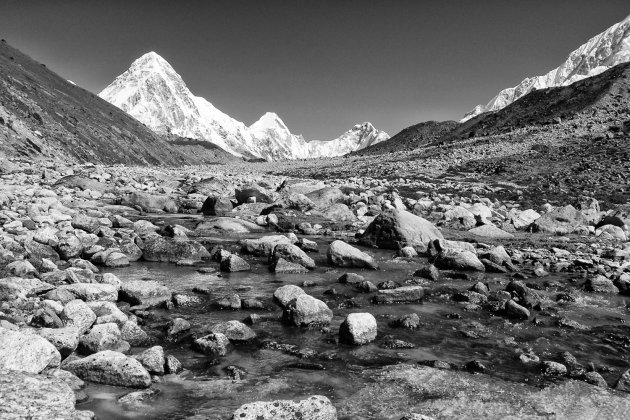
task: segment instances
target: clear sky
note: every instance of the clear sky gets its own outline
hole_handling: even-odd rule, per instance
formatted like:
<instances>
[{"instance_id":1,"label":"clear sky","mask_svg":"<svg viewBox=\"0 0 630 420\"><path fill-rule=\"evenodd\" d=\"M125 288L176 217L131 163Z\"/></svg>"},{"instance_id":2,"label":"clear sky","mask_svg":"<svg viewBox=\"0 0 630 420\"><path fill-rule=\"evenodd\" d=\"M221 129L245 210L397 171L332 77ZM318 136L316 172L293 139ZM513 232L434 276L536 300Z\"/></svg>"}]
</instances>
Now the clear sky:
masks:
<instances>
[{"instance_id":1,"label":"clear sky","mask_svg":"<svg viewBox=\"0 0 630 420\"><path fill-rule=\"evenodd\" d=\"M165 58L184 79L191 91L240 121L251 124L267 111L277 112L294 134L303 133L307 139L333 139L359 122L368 121L392 135L407 126L426 120L458 119L477 104L489 101L499 90L518 84L526 76L540 75L559 65L573 49L630 14L629 0L361 0L228 0L222 1L98 0L0 0L0 37L68 79L97 94L142 54L152 49Z\"/></svg>"}]
</instances>

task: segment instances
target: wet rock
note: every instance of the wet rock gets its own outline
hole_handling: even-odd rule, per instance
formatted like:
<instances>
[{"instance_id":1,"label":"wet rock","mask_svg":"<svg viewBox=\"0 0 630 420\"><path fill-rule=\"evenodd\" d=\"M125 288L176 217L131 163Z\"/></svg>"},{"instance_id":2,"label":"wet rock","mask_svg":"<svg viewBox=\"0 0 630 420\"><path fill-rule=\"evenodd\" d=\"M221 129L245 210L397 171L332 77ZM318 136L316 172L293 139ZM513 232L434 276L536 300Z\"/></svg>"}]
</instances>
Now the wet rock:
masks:
<instances>
[{"instance_id":1,"label":"wet rock","mask_svg":"<svg viewBox=\"0 0 630 420\"><path fill-rule=\"evenodd\" d=\"M171 355L167 355L165 359L165 366L164 364L165 373L170 374L176 374L182 371L183 367L181 363L178 359Z\"/></svg>"},{"instance_id":2,"label":"wet rock","mask_svg":"<svg viewBox=\"0 0 630 420\"><path fill-rule=\"evenodd\" d=\"M174 337L178 335L183 332L190 330L191 326L190 322L182 318L176 318L169 322L167 332L167 337Z\"/></svg>"},{"instance_id":3,"label":"wet rock","mask_svg":"<svg viewBox=\"0 0 630 420\"><path fill-rule=\"evenodd\" d=\"M417 329L420 325L420 320L419 316L415 313L410 313L412 314L407 314L391 322L391 325L395 327L400 327L410 329Z\"/></svg>"},{"instance_id":4,"label":"wet rock","mask_svg":"<svg viewBox=\"0 0 630 420\"><path fill-rule=\"evenodd\" d=\"M366 293L370 293L375 292L379 290L379 288L371 282L369 281L364 281L356 285L356 289L359 291Z\"/></svg>"},{"instance_id":5,"label":"wet rock","mask_svg":"<svg viewBox=\"0 0 630 420\"><path fill-rule=\"evenodd\" d=\"M220 299L216 302L220 308L225 309L237 310L241 308L241 297L237 294L233 293L225 296Z\"/></svg>"},{"instance_id":6,"label":"wet rock","mask_svg":"<svg viewBox=\"0 0 630 420\"><path fill-rule=\"evenodd\" d=\"M76 327L79 331L80 335L88 330L96 320L96 316L94 313L84 301L76 299L67 303L60 315L60 317L67 327Z\"/></svg>"},{"instance_id":7,"label":"wet rock","mask_svg":"<svg viewBox=\"0 0 630 420\"><path fill-rule=\"evenodd\" d=\"M425 219L403 210L393 210L379 214L368 227L360 239L361 243L368 246L376 246L380 248L397 250L406 246L419 247L425 249L428 243L436 239L443 239L441 232L431 223Z\"/></svg>"},{"instance_id":8,"label":"wet rock","mask_svg":"<svg viewBox=\"0 0 630 420\"><path fill-rule=\"evenodd\" d=\"M1 391L0 418L5 419L60 419L85 420L94 418L94 413L87 411L75 411L75 394L69 385L61 379L27 372L0 370L0 387Z\"/></svg>"},{"instance_id":9,"label":"wet rock","mask_svg":"<svg viewBox=\"0 0 630 420\"><path fill-rule=\"evenodd\" d=\"M214 196L209 196L204 202L200 211L203 215L208 216L223 216L229 214L233 209L233 204L231 200L226 197Z\"/></svg>"},{"instance_id":10,"label":"wet rock","mask_svg":"<svg viewBox=\"0 0 630 420\"><path fill-rule=\"evenodd\" d=\"M151 378L149 372L136 360L121 353L109 350L106 350L86 357L69 362L64 365L64 369L73 373L83 380L110 385L137 388L147 388L151 386Z\"/></svg>"},{"instance_id":11,"label":"wet rock","mask_svg":"<svg viewBox=\"0 0 630 420\"><path fill-rule=\"evenodd\" d=\"M622 373L622 374L615 384L614 388L619 391L629 392L630 394L630 369L629 369Z\"/></svg>"},{"instance_id":12,"label":"wet rock","mask_svg":"<svg viewBox=\"0 0 630 420\"><path fill-rule=\"evenodd\" d=\"M159 396L160 392L158 389L151 389L153 388L143 390L131 392L122 396L118 398L118 403L122 405L125 409L138 411L145 408L145 403L155 399Z\"/></svg>"},{"instance_id":13,"label":"wet rock","mask_svg":"<svg viewBox=\"0 0 630 420\"><path fill-rule=\"evenodd\" d=\"M377 285L378 290L395 289L402 286L401 285L401 284L391 280L387 280L389 281L382 282Z\"/></svg>"},{"instance_id":14,"label":"wet rock","mask_svg":"<svg viewBox=\"0 0 630 420\"><path fill-rule=\"evenodd\" d=\"M597 275L597 276L589 278L586 282L584 286L585 290L590 292L601 293L606 293L615 294L619 293L619 289L615 286L613 282L607 278L601 275Z\"/></svg>"},{"instance_id":15,"label":"wet rock","mask_svg":"<svg viewBox=\"0 0 630 420\"><path fill-rule=\"evenodd\" d=\"M222 333L212 333L199 338L195 340L193 344L193 348L205 354L211 355L222 356L226 356L231 346L230 340Z\"/></svg>"},{"instance_id":16,"label":"wet rock","mask_svg":"<svg viewBox=\"0 0 630 420\"><path fill-rule=\"evenodd\" d=\"M140 362L149 373L158 375L162 375L165 373L165 369L164 369L166 361L165 354L162 346L154 346L138 354L131 356Z\"/></svg>"},{"instance_id":17,"label":"wet rock","mask_svg":"<svg viewBox=\"0 0 630 420\"><path fill-rule=\"evenodd\" d=\"M505 311L508 317L518 319L525 320L529 318L530 314L529 310L513 301L514 300L508 300L505 304Z\"/></svg>"},{"instance_id":18,"label":"wet rock","mask_svg":"<svg viewBox=\"0 0 630 420\"><path fill-rule=\"evenodd\" d=\"M247 233L264 232L265 229L253 223L244 220L228 217L217 217L210 220L204 221L195 227L195 231L202 234L207 231L209 231L216 235L216 230L235 233Z\"/></svg>"},{"instance_id":19,"label":"wet rock","mask_svg":"<svg viewBox=\"0 0 630 420\"><path fill-rule=\"evenodd\" d=\"M439 253L434 263L436 267L443 269L461 270L480 271L485 271L485 267L474 253L467 251L448 250Z\"/></svg>"},{"instance_id":20,"label":"wet rock","mask_svg":"<svg viewBox=\"0 0 630 420\"><path fill-rule=\"evenodd\" d=\"M64 328L43 328L36 330L39 335L54 345L61 355L62 359L67 357L73 353L77 348L79 344L79 330L75 327L66 327Z\"/></svg>"},{"instance_id":21,"label":"wet rock","mask_svg":"<svg viewBox=\"0 0 630 420\"><path fill-rule=\"evenodd\" d=\"M48 367L58 367L61 361L61 356L56 347L44 338L32 332L26 332L11 330L0 327L0 370L16 370L33 373L38 373Z\"/></svg>"},{"instance_id":22,"label":"wet rock","mask_svg":"<svg viewBox=\"0 0 630 420\"><path fill-rule=\"evenodd\" d=\"M256 333L250 328L246 325L239 321L233 320L221 323L213 325L210 329L212 333L220 333L225 335L230 341L239 342L244 342L249 341L256 338Z\"/></svg>"},{"instance_id":23,"label":"wet rock","mask_svg":"<svg viewBox=\"0 0 630 420\"><path fill-rule=\"evenodd\" d=\"M286 308L289 303L294 300L301 295L305 295L306 294L303 289L297 286L293 285L286 285L277 289L274 293L274 300L279 304L282 309Z\"/></svg>"},{"instance_id":24,"label":"wet rock","mask_svg":"<svg viewBox=\"0 0 630 420\"><path fill-rule=\"evenodd\" d=\"M133 280L122 284L119 294L120 300L127 302L132 305L137 305L158 306L170 301L172 298L172 292L165 286L161 285L155 281Z\"/></svg>"},{"instance_id":25,"label":"wet rock","mask_svg":"<svg viewBox=\"0 0 630 420\"><path fill-rule=\"evenodd\" d=\"M106 350L111 350L123 353L128 352L131 346L126 341L122 340L120 330L117 324L113 323L102 324L94 325L89 332L80 337L79 348L80 352L84 354L91 354Z\"/></svg>"},{"instance_id":26,"label":"wet rock","mask_svg":"<svg viewBox=\"0 0 630 420\"><path fill-rule=\"evenodd\" d=\"M345 242L337 240L330 244L327 253L327 258L330 265L344 267L351 267L377 269L378 265L371 256L353 247Z\"/></svg>"},{"instance_id":27,"label":"wet rock","mask_svg":"<svg viewBox=\"0 0 630 420\"><path fill-rule=\"evenodd\" d=\"M349 284L354 285L362 283L365 279L364 277L358 274L354 273L344 273L343 275L338 278L338 282L344 284Z\"/></svg>"},{"instance_id":28,"label":"wet rock","mask_svg":"<svg viewBox=\"0 0 630 420\"><path fill-rule=\"evenodd\" d=\"M307 399L299 401L285 400L279 400L267 402L262 401L245 404L235 411L232 417L233 419L252 420L277 420L284 419L288 420L293 419L326 420L337 420L337 411L328 398L321 396L312 396Z\"/></svg>"},{"instance_id":29,"label":"wet rock","mask_svg":"<svg viewBox=\"0 0 630 420\"><path fill-rule=\"evenodd\" d=\"M412 247L411 246L407 246L400 249L397 253L398 257L409 258L414 258L418 256L418 254L416 250Z\"/></svg>"},{"instance_id":30,"label":"wet rock","mask_svg":"<svg viewBox=\"0 0 630 420\"><path fill-rule=\"evenodd\" d=\"M319 252L319 250L317 242L304 238L300 238L297 244L303 251L308 252Z\"/></svg>"},{"instance_id":31,"label":"wet rock","mask_svg":"<svg viewBox=\"0 0 630 420\"><path fill-rule=\"evenodd\" d=\"M156 236L145 240L143 251L143 258L148 261L176 262L183 259L199 260L206 259L211 256L204 246L197 242L185 239L177 238L168 238Z\"/></svg>"},{"instance_id":32,"label":"wet rock","mask_svg":"<svg viewBox=\"0 0 630 420\"><path fill-rule=\"evenodd\" d=\"M470 288L470 290L480 294L488 296L489 294L489 290L487 285L481 282L478 282Z\"/></svg>"},{"instance_id":33,"label":"wet rock","mask_svg":"<svg viewBox=\"0 0 630 420\"><path fill-rule=\"evenodd\" d=\"M379 292L373 299L374 303L380 304L403 303L416 302L421 300L424 295L424 289L420 286L405 286L394 289L379 290Z\"/></svg>"},{"instance_id":34,"label":"wet rock","mask_svg":"<svg viewBox=\"0 0 630 420\"><path fill-rule=\"evenodd\" d=\"M599 373L592 371L590 372L586 372L583 376L583 380L589 384L604 388L608 388L608 384L604 378Z\"/></svg>"},{"instance_id":35,"label":"wet rock","mask_svg":"<svg viewBox=\"0 0 630 420\"><path fill-rule=\"evenodd\" d=\"M306 294L300 294L285 307L283 314L283 322L297 326L322 325L328 325L333 317L333 313L324 302Z\"/></svg>"},{"instance_id":36,"label":"wet rock","mask_svg":"<svg viewBox=\"0 0 630 420\"><path fill-rule=\"evenodd\" d=\"M401 350L408 349L412 349L416 347L413 343L398 339L393 336L385 336L381 342L380 347L387 349Z\"/></svg>"},{"instance_id":37,"label":"wet rock","mask_svg":"<svg viewBox=\"0 0 630 420\"><path fill-rule=\"evenodd\" d=\"M145 346L150 342L150 338L146 332L134 322L128 321L122 325L121 330L121 338L126 341L132 346Z\"/></svg>"},{"instance_id":38,"label":"wet rock","mask_svg":"<svg viewBox=\"0 0 630 420\"><path fill-rule=\"evenodd\" d=\"M310 270L315 269L315 261L297 246L289 243L290 244L279 244L275 246L270 257L270 263L276 263L280 258L292 263L298 264Z\"/></svg>"},{"instance_id":39,"label":"wet rock","mask_svg":"<svg viewBox=\"0 0 630 420\"><path fill-rule=\"evenodd\" d=\"M350 313L342 323L339 329L339 340L343 343L353 345L364 345L375 340L377 333L377 322L373 315L369 313Z\"/></svg>"},{"instance_id":40,"label":"wet rock","mask_svg":"<svg viewBox=\"0 0 630 420\"><path fill-rule=\"evenodd\" d=\"M252 270L250 266L245 260L235 254L231 254L225 258L221 260L220 265L220 270L226 272L234 272L247 271Z\"/></svg>"},{"instance_id":41,"label":"wet rock","mask_svg":"<svg viewBox=\"0 0 630 420\"><path fill-rule=\"evenodd\" d=\"M544 376L563 376L567 374L567 370L566 366L560 363L551 361L544 361L541 366L541 370Z\"/></svg>"},{"instance_id":42,"label":"wet rock","mask_svg":"<svg viewBox=\"0 0 630 420\"><path fill-rule=\"evenodd\" d=\"M441 277L441 274L439 270L436 266L432 264L428 264L420 268L413 273L413 277L418 277L426 279L433 281L439 281Z\"/></svg>"},{"instance_id":43,"label":"wet rock","mask_svg":"<svg viewBox=\"0 0 630 420\"><path fill-rule=\"evenodd\" d=\"M299 264L290 262L280 257L277 261L273 262L270 267L271 271L277 274L284 274L293 273L295 274L308 272L308 269Z\"/></svg>"},{"instance_id":44,"label":"wet rock","mask_svg":"<svg viewBox=\"0 0 630 420\"><path fill-rule=\"evenodd\" d=\"M245 239L240 242L242 252L258 256L270 256L277 244L291 244L290 240L285 235L270 235L255 239Z\"/></svg>"}]
</instances>

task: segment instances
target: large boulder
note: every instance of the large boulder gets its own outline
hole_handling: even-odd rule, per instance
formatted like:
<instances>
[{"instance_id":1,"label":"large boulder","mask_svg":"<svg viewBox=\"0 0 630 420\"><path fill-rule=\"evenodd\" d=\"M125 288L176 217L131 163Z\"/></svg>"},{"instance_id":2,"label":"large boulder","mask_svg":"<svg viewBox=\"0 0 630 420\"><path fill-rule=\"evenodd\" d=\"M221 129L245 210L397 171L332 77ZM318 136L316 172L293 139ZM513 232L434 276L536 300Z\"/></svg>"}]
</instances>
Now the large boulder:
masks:
<instances>
[{"instance_id":1,"label":"large boulder","mask_svg":"<svg viewBox=\"0 0 630 420\"><path fill-rule=\"evenodd\" d=\"M286 285L278 288L274 293L274 299L280 306L283 309L292 301L296 299L298 296L306 294L303 289L298 286L292 285Z\"/></svg>"},{"instance_id":2,"label":"large boulder","mask_svg":"<svg viewBox=\"0 0 630 420\"><path fill-rule=\"evenodd\" d=\"M132 207L137 207L148 213L164 211L175 213L178 209L176 204L169 196L154 195L142 192L133 192L130 196L123 200L123 204Z\"/></svg>"},{"instance_id":3,"label":"large boulder","mask_svg":"<svg viewBox=\"0 0 630 420\"><path fill-rule=\"evenodd\" d=\"M545 214L536 220L533 225L534 230L540 232L562 235L574 232L576 228L585 224L586 220L584 216L581 212L570 205L567 206L556 208Z\"/></svg>"},{"instance_id":4,"label":"large boulder","mask_svg":"<svg viewBox=\"0 0 630 420\"><path fill-rule=\"evenodd\" d=\"M345 195L339 188L333 187L326 187L321 189L307 193L306 197L310 199L317 207L321 209L326 208L336 203L340 203L344 201Z\"/></svg>"},{"instance_id":5,"label":"large boulder","mask_svg":"<svg viewBox=\"0 0 630 420\"><path fill-rule=\"evenodd\" d=\"M232 419L245 420L295 420L299 419L318 420L337 420L337 412L335 408L327 397L316 395L300 401L285 400L269 401L270 402L261 401L244 404L234 412Z\"/></svg>"},{"instance_id":6,"label":"large boulder","mask_svg":"<svg viewBox=\"0 0 630 420\"><path fill-rule=\"evenodd\" d=\"M209 253L203 245L198 242L179 238L168 238L156 236L145 240L143 251L143 258L148 261L175 262L182 260L202 260L210 257Z\"/></svg>"},{"instance_id":7,"label":"large boulder","mask_svg":"<svg viewBox=\"0 0 630 420\"><path fill-rule=\"evenodd\" d=\"M511 219L513 225L515 229L520 230L524 230L530 227L535 221L541 217L539 213L532 209L528 209L523 211L520 211L516 209L511 209L508 215Z\"/></svg>"},{"instance_id":8,"label":"large boulder","mask_svg":"<svg viewBox=\"0 0 630 420\"><path fill-rule=\"evenodd\" d=\"M361 268L378 269L378 265L371 256L365 253L341 240L337 240L331 243L327 251L327 258L330 265L342 267L354 267Z\"/></svg>"},{"instance_id":9,"label":"large boulder","mask_svg":"<svg viewBox=\"0 0 630 420\"><path fill-rule=\"evenodd\" d=\"M75 283L73 284L59 286L58 290L65 290L70 292L78 299L86 301L103 301L116 302L118 299L118 287L110 284L88 283Z\"/></svg>"},{"instance_id":10,"label":"large boulder","mask_svg":"<svg viewBox=\"0 0 630 420\"><path fill-rule=\"evenodd\" d=\"M155 281L132 280L122 284L119 294L119 299L134 305L139 305L158 306L171 300L172 296L171 290Z\"/></svg>"},{"instance_id":11,"label":"large boulder","mask_svg":"<svg viewBox=\"0 0 630 420\"><path fill-rule=\"evenodd\" d=\"M80 337L79 349L82 354L91 354L106 350L112 350L120 352L126 352L130 349L130 345L126 341L122 340L120 330L117 324L113 323L107 323L94 325L89 332Z\"/></svg>"},{"instance_id":12,"label":"large boulder","mask_svg":"<svg viewBox=\"0 0 630 420\"><path fill-rule=\"evenodd\" d=\"M306 294L298 296L285 307L283 314L283 322L297 326L322 325L328 325L332 319L333 313L331 309L324 302Z\"/></svg>"},{"instance_id":13,"label":"large boulder","mask_svg":"<svg viewBox=\"0 0 630 420\"><path fill-rule=\"evenodd\" d=\"M65 327L63 328L45 328L37 329L36 332L42 337L54 345L59 352L62 358L66 358L77 349L79 342L79 330L75 327Z\"/></svg>"},{"instance_id":14,"label":"large boulder","mask_svg":"<svg viewBox=\"0 0 630 420\"><path fill-rule=\"evenodd\" d=\"M415 285L405 286L392 289L379 290L378 294L374 298L374 303L381 304L404 303L416 302L422 300L424 294L424 290L421 286Z\"/></svg>"},{"instance_id":15,"label":"large boulder","mask_svg":"<svg viewBox=\"0 0 630 420\"><path fill-rule=\"evenodd\" d=\"M230 340L222 333L212 333L199 338L194 341L193 346L194 349L208 355L219 356L226 356L231 346Z\"/></svg>"},{"instance_id":16,"label":"large boulder","mask_svg":"<svg viewBox=\"0 0 630 420\"><path fill-rule=\"evenodd\" d=\"M485 238L496 239L509 239L514 238L513 234L506 232L492 224L486 224L469 230L468 232L477 236Z\"/></svg>"},{"instance_id":17,"label":"large boulder","mask_svg":"<svg viewBox=\"0 0 630 420\"><path fill-rule=\"evenodd\" d=\"M0 327L0 370L16 370L34 373L38 373L46 368L59 366L62 357L56 347L44 338L32 332L27 333L20 331L11 330Z\"/></svg>"},{"instance_id":18,"label":"large boulder","mask_svg":"<svg viewBox=\"0 0 630 420\"><path fill-rule=\"evenodd\" d=\"M239 321L235 320L230 321L221 323L213 325L210 329L212 333L219 333L225 335L230 341L239 342L246 342L251 340L256 337L256 333L250 328L246 325Z\"/></svg>"},{"instance_id":19,"label":"large boulder","mask_svg":"<svg viewBox=\"0 0 630 420\"><path fill-rule=\"evenodd\" d=\"M436 239L443 239L441 232L432 223L421 217L403 210L392 210L379 214L368 227L360 239L360 243L369 246L376 246L380 248L397 250L407 246L426 248L427 244Z\"/></svg>"},{"instance_id":20,"label":"large boulder","mask_svg":"<svg viewBox=\"0 0 630 420\"><path fill-rule=\"evenodd\" d=\"M94 413L87 411L75 411L76 396L72 389L63 379L31 373L5 370L0 370L0 418L7 420L30 419L46 419L85 420L94 418Z\"/></svg>"},{"instance_id":21,"label":"large boulder","mask_svg":"<svg viewBox=\"0 0 630 420\"><path fill-rule=\"evenodd\" d=\"M7 278L0 278L0 300L10 301L19 297L26 298L31 292L49 289L50 290L55 288L52 285L35 278L7 277Z\"/></svg>"},{"instance_id":22,"label":"large boulder","mask_svg":"<svg viewBox=\"0 0 630 420\"><path fill-rule=\"evenodd\" d=\"M251 202L262 203L272 203L274 200L274 194L270 191L256 184L250 184L241 188L235 189L235 197L239 204Z\"/></svg>"},{"instance_id":23,"label":"large boulder","mask_svg":"<svg viewBox=\"0 0 630 420\"><path fill-rule=\"evenodd\" d=\"M79 299L76 299L66 303L60 315L61 320L63 321L66 327L76 327L81 335L88 330L94 323L97 317L85 302Z\"/></svg>"},{"instance_id":24,"label":"large boulder","mask_svg":"<svg viewBox=\"0 0 630 420\"><path fill-rule=\"evenodd\" d=\"M356 216L348 206L342 203L336 203L322 210L321 209L321 214L325 217L332 220L337 221L353 222L357 220Z\"/></svg>"},{"instance_id":25,"label":"large boulder","mask_svg":"<svg viewBox=\"0 0 630 420\"><path fill-rule=\"evenodd\" d=\"M142 365L152 374L163 375L165 372L166 356L162 346L154 346L149 348L138 354L131 356L135 359L141 362Z\"/></svg>"},{"instance_id":26,"label":"large boulder","mask_svg":"<svg viewBox=\"0 0 630 420\"><path fill-rule=\"evenodd\" d=\"M240 241L241 249L242 252L259 256L270 256L276 245L283 244L291 244L289 238L283 235L269 235L254 239L245 239Z\"/></svg>"},{"instance_id":27,"label":"large boulder","mask_svg":"<svg viewBox=\"0 0 630 420\"><path fill-rule=\"evenodd\" d=\"M441 269L462 270L481 271L485 271L485 267L481 261L478 258L476 254L470 251L460 250L445 250L438 254L434 262L435 266Z\"/></svg>"},{"instance_id":28,"label":"large boulder","mask_svg":"<svg viewBox=\"0 0 630 420\"><path fill-rule=\"evenodd\" d=\"M149 373L138 360L128 357L121 353L109 350L105 350L81 359L75 360L65 363L64 368L73 373L83 380L110 385L137 388L147 388L151 386L151 378Z\"/></svg>"},{"instance_id":29,"label":"large boulder","mask_svg":"<svg viewBox=\"0 0 630 420\"><path fill-rule=\"evenodd\" d=\"M288 243L289 244L279 244L275 246L269 259L270 263L274 263L281 259L285 260L292 263L298 264L310 270L315 268L315 261L310 257L301 249L296 245Z\"/></svg>"},{"instance_id":30,"label":"large boulder","mask_svg":"<svg viewBox=\"0 0 630 420\"><path fill-rule=\"evenodd\" d=\"M228 217L216 217L209 220L205 220L196 226L195 231L198 235L202 235L206 231L214 232L215 231L222 231L234 233L250 233L263 232L266 230L254 223L239 219Z\"/></svg>"},{"instance_id":31,"label":"large boulder","mask_svg":"<svg viewBox=\"0 0 630 420\"><path fill-rule=\"evenodd\" d=\"M339 329L339 338L340 342L353 345L362 345L375 340L377 333L377 322L373 315L369 313L351 313L346 318L341 325Z\"/></svg>"},{"instance_id":32,"label":"large boulder","mask_svg":"<svg viewBox=\"0 0 630 420\"><path fill-rule=\"evenodd\" d=\"M233 207L232 201L228 197L213 196L209 196L204 202L201 209L201 213L206 216L222 216L228 214L232 211Z\"/></svg>"}]
</instances>

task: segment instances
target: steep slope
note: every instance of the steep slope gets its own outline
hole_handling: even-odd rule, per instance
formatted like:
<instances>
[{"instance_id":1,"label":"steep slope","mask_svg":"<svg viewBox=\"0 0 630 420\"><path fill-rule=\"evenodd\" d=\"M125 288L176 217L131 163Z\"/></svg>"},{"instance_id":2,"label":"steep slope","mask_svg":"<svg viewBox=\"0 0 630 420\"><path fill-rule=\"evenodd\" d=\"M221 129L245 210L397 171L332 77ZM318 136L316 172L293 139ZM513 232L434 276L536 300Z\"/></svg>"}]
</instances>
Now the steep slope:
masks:
<instances>
[{"instance_id":1,"label":"steep slope","mask_svg":"<svg viewBox=\"0 0 630 420\"><path fill-rule=\"evenodd\" d=\"M486 105L479 105L465 115L461 123L482 113L501 109L518 99L535 90L551 87L565 86L585 78L591 77L619 64L630 61L630 15L626 19L612 26L605 31L597 35L571 53L564 63L557 68L542 76L527 78L515 87L506 89L500 92Z\"/></svg>"},{"instance_id":2,"label":"steep slope","mask_svg":"<svg viewBox=\"0 0 630 420\"><path fill-rule=\"evenodd\" d=\"M424 146L438 138L443 136L457 127L458 123L454 121L446 121L442 122L434 121L428 121L411 126L404 129L386 141L383 141L357 151L355 155L378 155L386 153L393 153L405 150L412 150Z\"/></svg>"},{"instance_id":3,"label":"steep slope","mask_svg":"<svg viewBox=\"0 0 630 420\"><path fill-rule=\"evenodd\" d=\"M0 151L8 156L68 160L81 162L170 165L189 163L189 158L138 121L95 95L67 81L3 41L0 45ZM197 156L190 164L202 161Z\"/></svg>"},{"instance_id":4,"label":"steep slope","mask_svg":"<svg viewBox=\"0 0 630 420\"><path fill-rule=\"evenodd\" d=\"M630 63L624 63L616 66L598 75L580 81L568 86L557 87L533 91L504 108L493 113L483 114L460 125L454 130L438 139L435 143L444 143L460 139L509 133L519 129L529 131L547 126L572 124L570 128L587 127L597 123L622 124L630 115Z\"/></svg>"},{"instance_id":5,"label":"steep slope","mask_svg":"<svg viewBox=\"0 0 630 420\"><path fill-rule=\"evenodd\" d=\"M369 123L357 126L333 141L307 141L300 135L293 135L277 114L268 112L257 121L248 127L219 110L203 98L194 96L190 91L181 77L167 61L154 52L149 52L132 63L131 67L98 95L133 116L158 133L175 135L210 142L238 156L272 160L338 156L376 143L388 138L387 134L377 130Z\"/></svg>"}]
</instances>

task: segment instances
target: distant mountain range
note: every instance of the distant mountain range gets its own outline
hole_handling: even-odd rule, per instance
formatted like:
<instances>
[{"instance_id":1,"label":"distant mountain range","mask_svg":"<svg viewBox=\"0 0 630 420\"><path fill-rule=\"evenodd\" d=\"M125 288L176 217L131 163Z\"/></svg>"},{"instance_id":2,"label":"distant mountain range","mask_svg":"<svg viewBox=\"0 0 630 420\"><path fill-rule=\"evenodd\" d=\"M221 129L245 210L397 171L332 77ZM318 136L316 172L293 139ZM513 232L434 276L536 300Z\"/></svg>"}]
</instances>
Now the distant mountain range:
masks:
<instances>
[{"instance_id":1,"label":"distant mountain range","mask_svg":"<svg viewBox=\"0 0 630 420\"><path fill-rule=\"evenodd\" d=\"M460 122L464 122L482 113L500 110L520 98L535 90L569 85L579 80L599 74L619 64L630 61L630 15L627 18L594 37L571 53L564 63L555 69L542 76L527 78L515 87L502 90L487 105L479 105L465 115Z\"/></svg>"},{"instance_id":2,"label":"distant mountain range","mask_svg":"<svg viewBox=\"0 0 630 420\"><path fill-rule=\"evenodd\" d=\"M300 135L293 135L278 115L270 112L266 113L249 127L224 113L205 99L192 94L181 77L168 62L155 52L149 52L134 61L128 70L119 76L98 95L131 115L159 134L173 134L188 138L208 141L237 156L270 160L287 159L297 159L340 156L389 139L387 134L374 128L369 122L357 125L336 139L329 141L307 141Z\"/></svg>"}]
</instances>

